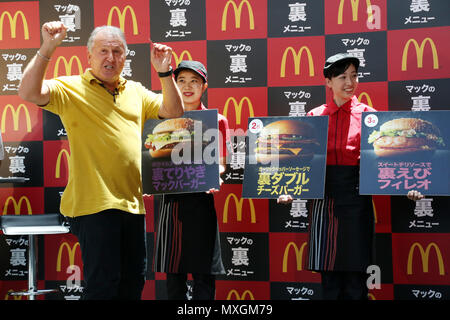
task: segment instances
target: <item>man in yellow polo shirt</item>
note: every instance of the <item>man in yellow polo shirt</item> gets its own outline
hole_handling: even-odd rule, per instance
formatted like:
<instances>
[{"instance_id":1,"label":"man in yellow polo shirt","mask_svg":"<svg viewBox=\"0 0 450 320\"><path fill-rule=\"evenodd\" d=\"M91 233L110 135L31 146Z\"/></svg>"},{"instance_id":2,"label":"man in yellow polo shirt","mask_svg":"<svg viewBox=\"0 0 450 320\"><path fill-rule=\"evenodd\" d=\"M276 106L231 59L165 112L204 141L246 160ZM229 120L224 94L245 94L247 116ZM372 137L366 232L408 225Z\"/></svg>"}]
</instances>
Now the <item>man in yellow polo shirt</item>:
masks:
<instances>
[{"instance_id":1,"label":"man in yellow polo shirt","mask_svg":"<svg viewBox=\"0 0 450 320\"><path fill-rule=\"evenodd\" d=\"M42 27L42 45L24 71L18 94L23 99L34 103L59 116L66 130L70 146L69 175L68 183L61 200L61 213L69 218L71 230L79 239L82 255L85 286L84 299L140 299L145 280L146 263L145 212L142 195L141 168L141 135L146 119L180 117L184 111L181 95L171 75L171 48L161 44L153 44L151 51L151 63L161 78L162 94L153 93L137 82L124 79L121 74L125 62L127 47L123 32L118 28L110 26L96 27L87 42L89 67L83 75L58 77L50 80L44 80L48 63L53 53L65 37L67 30L61 21L46 22Z\"/></svg>"}]
</instances>

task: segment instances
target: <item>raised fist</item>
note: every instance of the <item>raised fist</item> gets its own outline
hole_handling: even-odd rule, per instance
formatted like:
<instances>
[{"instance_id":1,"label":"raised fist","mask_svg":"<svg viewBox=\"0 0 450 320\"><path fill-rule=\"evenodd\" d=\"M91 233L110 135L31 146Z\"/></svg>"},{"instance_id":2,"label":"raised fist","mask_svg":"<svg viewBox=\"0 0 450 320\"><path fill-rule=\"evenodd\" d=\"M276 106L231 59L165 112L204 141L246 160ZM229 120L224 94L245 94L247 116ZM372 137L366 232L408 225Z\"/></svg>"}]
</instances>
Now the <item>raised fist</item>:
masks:
<instances>
[{"instance_id":1,"label":"raised fist","mask_svg":"<svg viewBox=\"0 0 450 320\"><path fill-rule=\"evenodd\" d=\"M61 21L50 21L52 22L48 22L44 23L41 30L44 44L50 47L54 48L58 47L66 36L67 32L67 29Z\"/></svg>"},{"instance_id":2,"label":"raised fist","mask_svg":"<svg viewBox=\"0 0 450 320\"><path fill-rule=\"evenodd\" d=\"M168 46L161 44L157 43L153 43L152 47L151 48L151 62L153 66L157 72L165 72L169 70L171 64L172 54L172 48Z\"/></svg>"}]
</instances>

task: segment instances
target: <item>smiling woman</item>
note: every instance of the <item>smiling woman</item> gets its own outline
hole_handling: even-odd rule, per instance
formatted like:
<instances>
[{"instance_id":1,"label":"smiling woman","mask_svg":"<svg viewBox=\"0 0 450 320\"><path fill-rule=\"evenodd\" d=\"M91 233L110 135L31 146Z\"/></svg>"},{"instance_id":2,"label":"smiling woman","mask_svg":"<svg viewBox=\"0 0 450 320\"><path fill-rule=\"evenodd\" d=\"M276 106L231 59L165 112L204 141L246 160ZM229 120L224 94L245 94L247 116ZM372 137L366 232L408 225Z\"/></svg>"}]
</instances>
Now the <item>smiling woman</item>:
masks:
<instances>
[{"instance_id":1,"label":"smiling woman","mask_svg":"<svg viewBox=\"0 0 450 320\"><path fill-rule=\"evenodd\" d=\"M185 69L187 70L181 70L177 75L176 82L182 94L185 107L185 110L188 111L194 110L198 108L201 97L208 87L208 83L204 81L202 77L198 73L191 70Z\"/></svg>"},{"instance_id":2,"label":"smiling woman","mask_svg":"<svg viewBox=\"0 0 450 320\"><path fill-rule=\"evenodd\" d=\"M224 274L225 270L222 261L219 232L213 194L219 190L211 189L207 192L164 194L160 202L157 234L155 242L154 259L154 271L167 273L166 287L169 300L185 300L188 290L186 282L188 273L192 273L193 281L192 295L194 300L213 300L215 296L215 275ZM207 110L200 100L207 87L207 71L203 64L197 61L182 60L174 71L176 83L182 94L185 110ZM195 129L195 123L186 119L173 119L160 124L170 124L170 135L167 125L154 130L155 137L149 137L148 146L162 147L159 151L164 151L164 148L176 148L185 144L179 143L175 146L165 138L172 139L174 129L185 129L194 125L193 141L201 139ZM227 149L226 145L230 140L229 135L228 120L222 115L218 113L219 143L220 156L223 163L226 156ZM184 155L180 158L171 157L173 162L177 163L181 158L184 162ZM195 309L183 310L183 314L191 314ZM221 163L219 173L223 173L225 169ZM153 143L154 138L165 140ZM184 124L188 124L186 128Z\"/></svg>"},{"instance_id":3,"label":"smiling woman","mask_svg":"<svg viewBox=\"0 0 450 320\"><path fill-rule=\"evenodd\" d=\"M359 102L354 94L358 84L358 74L359 60L347 53L342 53L331 56L326 60L323 72L326 84L331 92L331 99L325 104L310 111L308 116L328 116L329 127L328 131L327 162L325 188L325 195L323 199L315 199L310 203L309 252L307 266L308 270L320 272L322 277L322 288L323 298L327 300L344 299L368 299L368 290L366 284L367 277L366 270L372 263L374 227L372 200L371 196L359 195L359 165L360 151L361 117L362 112L369 111L376 112L373 108ZM278 199L282 204L291 201L287 195Z\"/></svg>"},{"instance_id":4,"label":"smiling woman","mask_svg":"<svg viewBox=\"0 0 450 320\"><path fill-rule=\"evenodd\" d=\"M355 66L352 64L350 64L343 73L339 74L337 77L327 78L326 81L326 85L332 90L335 103L340 106L350 100L354 94L357 88L358 84L358 75Z\"/></svg>"},{"instance_id":5,"label":"smiling woman","mask_svg":"<svg viewBox=\"0 0 450 320\"><path fill-rule=\"evenodd\" d=\"M361 112L376 110L364 104L360 103L354 94L358 85L358 77L359 59L352 56L347 53L332 55L325 61L324 72L327 87L331 90L332 99L325 104L310 111L307 115L318 116L329 115L329 123L325 193L324 199L315 199L311 205L312 214L309 233L310 253L308 259L308 270L320 271L322 278L322 290L324 299L368 299L367 277L366 270L373 262L374 217L371 196L359 195L358 191L361 125Z\"/></svg>"}]
</instances>

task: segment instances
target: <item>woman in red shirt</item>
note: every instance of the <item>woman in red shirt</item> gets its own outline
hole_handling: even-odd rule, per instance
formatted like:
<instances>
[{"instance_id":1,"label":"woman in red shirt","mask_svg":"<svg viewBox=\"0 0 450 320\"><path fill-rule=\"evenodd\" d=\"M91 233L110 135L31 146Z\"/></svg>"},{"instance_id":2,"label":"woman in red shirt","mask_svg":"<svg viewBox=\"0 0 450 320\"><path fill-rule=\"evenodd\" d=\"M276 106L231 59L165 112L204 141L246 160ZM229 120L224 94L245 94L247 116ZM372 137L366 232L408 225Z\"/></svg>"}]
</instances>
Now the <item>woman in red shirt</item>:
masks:
<instances>
[{"instance_id":1,"label":"woman in red shirt","mask_svg":"<svg viewBox=\"0 0 450 320\"><path fill-rule=\"evenodd\" d=\"M321 272L322 278L323 295L324 299L367 299L368 295L366 268L373 263L374 219L372 200L371 196L359 195L359 173L361 122L362 112L376 110L364 104L360 103L354 94L358 85L358 74L359 60L347 54L337 54L327 59L324 69L326 85L332 92L332 99L326 104L311 110L307 115L318 116L328 115L329 121L325 194L324 199L313 201L310 217L309 250L308 269Z\"/></svg>"},{"instance_id":2,"label":"woman in red shirt","mask_svg":"<svg viewBox=\"0 0 450 320\"><path fill-rule=\"evenodd\" d=\"M359 60L345 53L334 55L328 58L325 64L324 73L327 88L332 92L332 98L325 104L311 110L308 116L328 116L329 120L325 193L324 199L313 200L310 208L309 251L306 269L322 273L322 291L323 299L331 300L340 299L368 299L367 277L366 268L373 263L374 219L372 200L371 196L359 195L359 172L361 121L362 112L376 110L359 102L355 95L358 84L358 74ZM278 202L289 203L293 199L289 196L281 196Z\"/></svg>"},{"instance_id":3,"label":"woman in red shirt","mask_svg":"<svg viewBox=\"0 0 450 320\"><path fill-rule=\"evenodd\" d=\"M186 281L188 272L192 274L193 281L192 300L215 300L215 275L226 273L222 262L219 232L213 194L216 190L211 190L207 192L185 193L175 194L164 194L160 200L158 225L154 257L154 271L167 273L166 287L169 300L186 300L188 290ZM206 68L199 61L181 61L174 73L176 82L181 92L186 111L207 109L201 102L201 98L208 86ZM221 162L219 166L221 174L226 170L224 166L228 143L230 143L228 121L223 115L218 114L219 141Z\"/></svg>"}]
</instances>

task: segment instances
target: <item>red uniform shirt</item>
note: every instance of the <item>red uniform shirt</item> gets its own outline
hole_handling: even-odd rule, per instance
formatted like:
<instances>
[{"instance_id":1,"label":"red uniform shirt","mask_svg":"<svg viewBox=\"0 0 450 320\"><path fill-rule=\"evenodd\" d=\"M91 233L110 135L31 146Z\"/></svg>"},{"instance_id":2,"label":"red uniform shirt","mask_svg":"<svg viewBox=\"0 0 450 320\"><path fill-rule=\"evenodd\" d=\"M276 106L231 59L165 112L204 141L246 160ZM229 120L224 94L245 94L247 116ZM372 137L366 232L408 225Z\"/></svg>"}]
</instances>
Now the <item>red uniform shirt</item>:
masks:
<instances>
[{"instance_id":1,"label":"red uniform shirt","mask_svg":"<svg viewBox=\"0 0 450 320\"><path fill-rule=\"evenodd\" d=\"M355 95L353 98L339 108L332 99L329 103L312 109L307 115L312 116L320 116L329 115L328 139L327 156L327 165L359 165L360 153L361 123L362 112L369 111L377 111L371 107L359 102Z\"/></svg>"},{"instance_id":2,"label":"red uniform shirt","mask_svg":"<svg viewBox=\"0 0 450 320\"><path fill-rule=\"evenodd\" d=\"M219 113L218 114L218 128L220 133L219 138L219 143L220 157L226 157L228 153L227 143L228 144L230 144L230 140L229 129L228 121L226 117ZM197 110L208 110L202 103L198 108Z\"/></svg>"}]
</instances>

